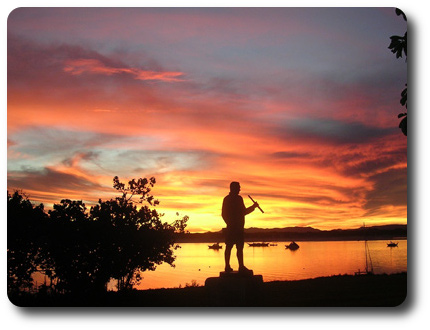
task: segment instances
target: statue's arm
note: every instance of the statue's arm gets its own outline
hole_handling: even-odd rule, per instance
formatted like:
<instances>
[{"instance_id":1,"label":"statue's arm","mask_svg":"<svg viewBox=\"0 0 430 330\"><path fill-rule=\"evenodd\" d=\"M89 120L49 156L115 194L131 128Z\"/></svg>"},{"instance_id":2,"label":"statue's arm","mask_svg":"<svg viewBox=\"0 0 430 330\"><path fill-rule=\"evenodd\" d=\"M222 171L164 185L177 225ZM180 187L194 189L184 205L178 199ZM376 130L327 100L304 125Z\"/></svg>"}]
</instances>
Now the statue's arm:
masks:
<instances>
[{"instance_id":1,"label":"statue's arm","mask_svg":"<svg viewBox=\"0 0 430 330\"><path fill-rule=\"evenodd\" d=\"M255 203L249 207L247 209L244 204L243 199L242 200L243 207L244 211L245 216L246 215L254 211L255 209L258 205L259 204Z\"/></svg>"}]
</instances>

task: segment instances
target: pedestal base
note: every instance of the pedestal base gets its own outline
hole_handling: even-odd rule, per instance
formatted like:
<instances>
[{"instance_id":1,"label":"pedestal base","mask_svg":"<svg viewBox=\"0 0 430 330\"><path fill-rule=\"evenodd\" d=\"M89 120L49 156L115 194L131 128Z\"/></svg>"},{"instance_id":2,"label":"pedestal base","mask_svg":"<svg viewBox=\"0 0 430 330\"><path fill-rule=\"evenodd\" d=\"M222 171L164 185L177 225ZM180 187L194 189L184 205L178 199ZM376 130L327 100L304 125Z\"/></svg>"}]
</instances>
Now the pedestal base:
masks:
<instances>
[{"instance_id":1,"label":"pedestal base","mask_svg":"<svg viewBox=\"0 0 430 330\"><path fill-rule=\"evenodd\" d=\"M212 306L262 306L263 292L262 288L263 284L263 279L262 275L253 275L253 272L247 273L233 271L231 272L221 272L219 277L206 278L205 284L206 292L208 296L208 300Z\"/></svg>"},{"instance_id":2,"label":"pedestal base","mask_svg":"<svg viewBox=\"0 0 430 330\"><path fill-rule=\"evenodd\" d=\"M253 275L253 271L251 270L248 271L250 272L242 272L236 271L226 272L224 271L220 272L220 273L219 277L224 278L224 277L233 278L239 278L252 277Z\"/></svg>"}]
</instances>

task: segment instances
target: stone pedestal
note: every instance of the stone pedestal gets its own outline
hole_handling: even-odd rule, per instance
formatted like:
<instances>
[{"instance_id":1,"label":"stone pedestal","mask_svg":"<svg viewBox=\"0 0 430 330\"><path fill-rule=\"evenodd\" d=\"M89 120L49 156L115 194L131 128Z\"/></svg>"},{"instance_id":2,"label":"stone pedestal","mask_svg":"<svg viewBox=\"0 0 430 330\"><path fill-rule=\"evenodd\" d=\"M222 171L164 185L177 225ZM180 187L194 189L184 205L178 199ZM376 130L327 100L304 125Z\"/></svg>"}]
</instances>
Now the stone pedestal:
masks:
<instances>
[{"instance_id":1,"label":"stone pedestal","mask_svg":"<svg viewBox=\"0 0 430 330\"><path fill-rule=\"evenodd\" d=\"M263 298L263 279L262 275L253 275L252 271L248 273L243 273L235 271L231 272L220 272L220 277L215 277L207 278L205 282L206 291L210 305L219 307L226 306L230 307L235 306L261 306Z\"/></svg>"}]
</instances>

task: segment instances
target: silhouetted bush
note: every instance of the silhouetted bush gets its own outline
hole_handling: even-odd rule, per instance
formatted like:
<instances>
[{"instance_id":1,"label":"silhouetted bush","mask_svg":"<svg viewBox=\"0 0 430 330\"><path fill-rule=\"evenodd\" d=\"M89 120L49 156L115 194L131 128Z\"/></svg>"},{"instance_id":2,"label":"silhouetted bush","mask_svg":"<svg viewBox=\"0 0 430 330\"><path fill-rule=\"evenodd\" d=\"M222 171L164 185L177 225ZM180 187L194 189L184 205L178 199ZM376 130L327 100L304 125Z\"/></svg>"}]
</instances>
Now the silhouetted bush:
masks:
<instances>
[{"instance_id":1,"label":"silhouetted bush","mask_svg":"<svg viewBox=\"0 0 430 330\"><path fill-rule=\"evenodd\" d=\"M8 291L18 291L32 286L32 275L38 270L49 277L49 289L54 292L77 294L99 293L106 290L107 283L112 279L117 280L119 290L130 289L140 281L140 271L155 270L156 266L164 262L173 265L175 258L173 251L175 233L184 232L188 218L186 215L170 224L161 221L162 215L145 205L138 208L138 204L146 202L153 206L159 204L149 192L155 183L155 178L132 180L126 185L114 177L114 188L123 193L121 197L105 201L100 201L88 211L83 202L64 199L46 214L42 204L36 207L24 196L18 192L8 196ZM134 201L133 197L138 197L138 202Z\"/></svg>"},{"instance_id":2,"label":"silhouetted bush","mask_svg":"<svg viewBox=\"0 0 430 330\"><path fill-rule=\"evenodd\" d=\"M23 193L16 191L11 195L8 190L7 195L7 252L8 270L7 285L8 291L20 291L31 287L33 283L32 275L37 271L38 264L40 263L41 238L47 217L42 203L35 207Z\"/></svg>"}]
</instances>

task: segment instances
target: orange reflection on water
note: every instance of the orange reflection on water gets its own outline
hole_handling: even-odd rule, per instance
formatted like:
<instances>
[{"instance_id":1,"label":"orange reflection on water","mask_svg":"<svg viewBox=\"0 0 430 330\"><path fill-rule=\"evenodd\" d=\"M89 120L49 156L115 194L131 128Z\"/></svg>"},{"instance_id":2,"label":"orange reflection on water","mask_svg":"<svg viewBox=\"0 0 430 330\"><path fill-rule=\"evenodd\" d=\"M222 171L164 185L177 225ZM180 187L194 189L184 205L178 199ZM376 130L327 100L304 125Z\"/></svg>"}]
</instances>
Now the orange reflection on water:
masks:
<instances>
[{"instance_id":1,"label":"orange reflection on water","mask_svg":"<svg viewBox=\"0 0 430 330\"><path fill-rule=\"evenodd\" d=\"M278 242L277 246L259 247L250 247L245 243L244 254L245 265L254 271L254 274L262 274L264 282L282 280L296 280L343 274L353 275L356 271L365 269L364 241L335 241L331 242L296 242L301 246L296 252L284 248L290 242ZM176 267L173 268L166 264L159 265L155 271L142 273L143 279L136 289L180 287L193 284L204 285L206 278L219 276L219 272L224 270L224 244L221 250L212 250L208 248L209 243L183 243L181 248L176 251L177 258L175 262ZM397 248L388 248L385 241L369 241L368 244L375 273L394 273L407 271L407 240L400 240ZM236 249L232 249L231 266L237 271Z\"/></svg>"}]
</instances>

